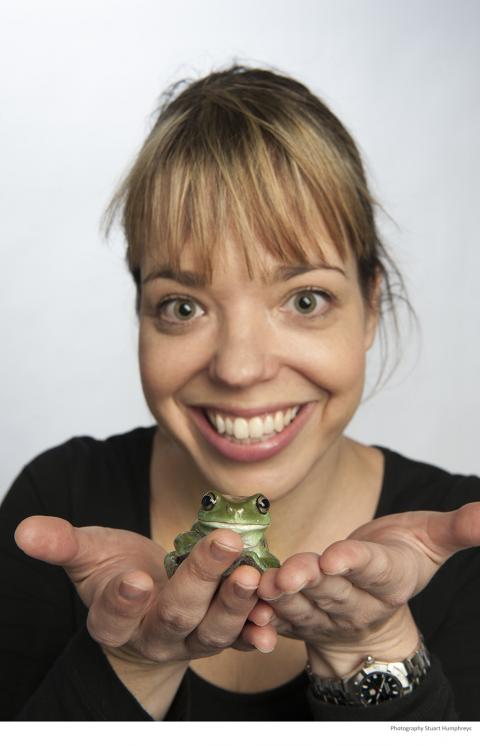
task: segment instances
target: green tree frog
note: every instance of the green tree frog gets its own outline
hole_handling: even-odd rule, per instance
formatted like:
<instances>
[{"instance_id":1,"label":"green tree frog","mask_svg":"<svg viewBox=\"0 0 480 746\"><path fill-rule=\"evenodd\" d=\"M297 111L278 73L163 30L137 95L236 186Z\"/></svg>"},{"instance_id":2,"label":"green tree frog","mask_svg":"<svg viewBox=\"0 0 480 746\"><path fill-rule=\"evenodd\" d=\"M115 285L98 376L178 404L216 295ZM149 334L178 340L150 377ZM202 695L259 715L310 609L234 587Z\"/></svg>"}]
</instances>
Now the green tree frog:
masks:
<instances>
[{"instance_id":1,"label":"green tree frog","mask_svg":"<svg viewBox=\"0 0 480 746\"><path fill-rule=\"evenodd\" d=\"M203 496L197 519L190 530L177 536L174 541L174 550L166 555L164 559L167 574L170 578L181 563L189 554L197 542L216 528L228 528L240 534L244 545L242 553L236 560L222 575L227 577L238 565L245 564L254 566L261 572L269 568L280 567L280 562L268 549L265 533L271 521L268 511L270 504L268 498L259 492L247 498L232 499L215 490L211 490Z\"/></svg>"}]
</instances>

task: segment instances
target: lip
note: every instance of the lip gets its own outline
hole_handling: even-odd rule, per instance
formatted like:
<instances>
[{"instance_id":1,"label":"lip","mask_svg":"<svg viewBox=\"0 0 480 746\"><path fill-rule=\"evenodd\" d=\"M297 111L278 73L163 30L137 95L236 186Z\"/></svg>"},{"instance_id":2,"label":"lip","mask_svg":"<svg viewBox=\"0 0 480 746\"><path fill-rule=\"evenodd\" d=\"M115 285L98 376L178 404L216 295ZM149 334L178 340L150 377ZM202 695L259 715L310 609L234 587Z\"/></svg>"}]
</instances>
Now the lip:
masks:
<instances>
[{"instance_id":1,"label":"lip","mask_svg":"<svg viewBox=\"0 0 480 746\"><path fill-rule=\"evenodd\" d=\"M218 434L204 414L201 408L193 407L187 407L197 427L208 443L226 458L240 462L254 462L268 459L280 452L290 444L300 431L309 417L315 405L315 401L303 405L295 418L281 433L277 433L267 440L256 443L243 445L235 443Z\"/></svg>"}]
</instances>

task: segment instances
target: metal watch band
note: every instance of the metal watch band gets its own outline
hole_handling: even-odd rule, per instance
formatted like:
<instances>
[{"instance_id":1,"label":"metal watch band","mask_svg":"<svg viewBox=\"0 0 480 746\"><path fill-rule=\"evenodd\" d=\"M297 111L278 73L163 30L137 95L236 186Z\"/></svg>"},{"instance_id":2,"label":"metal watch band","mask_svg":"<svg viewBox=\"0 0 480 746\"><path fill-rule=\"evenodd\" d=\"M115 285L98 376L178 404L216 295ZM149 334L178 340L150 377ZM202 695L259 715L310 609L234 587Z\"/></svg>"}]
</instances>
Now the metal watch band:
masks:
<instances>
[{"instance_id":1,"label":"metal watch band","mask_svg":"<svg viewBox=\"0 0 480 746\"><path fill-rule=\"evenodd\" d=\"M326 704L343 705L355 705L366 706L379 703L379 699L371 703L366 701L362 694L362 686L369 677L376 676L390 677L395 683L391 698L402 696L411 692L425 679L430 667L430 659L422 638L419 645L412 655L402 661L392 662L376 661L372 656L368 656L357 670L345 678L322 678L314 673L307 662L306 671L314 696Z\"/></svg>"}]
</instances>

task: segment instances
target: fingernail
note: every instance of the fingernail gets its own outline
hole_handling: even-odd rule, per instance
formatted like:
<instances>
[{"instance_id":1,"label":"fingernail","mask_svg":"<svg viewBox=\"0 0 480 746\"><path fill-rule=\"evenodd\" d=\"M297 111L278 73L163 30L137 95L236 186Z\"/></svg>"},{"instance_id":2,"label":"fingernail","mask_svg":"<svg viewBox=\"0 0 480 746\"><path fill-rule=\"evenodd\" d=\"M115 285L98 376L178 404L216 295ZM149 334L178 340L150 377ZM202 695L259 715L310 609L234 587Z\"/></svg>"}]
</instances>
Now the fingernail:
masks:
<instances>
[{"instance_id":1,"label":"fingernail","mask_svg":"<svg viewBox=\"0 0 480 746\"><path fill-rule=\"evenodd\" d=\"M351 568L343 566L333 571L324 574L333 575L345 575L351 572Z\"/></svg>"},{"instance_id":2,"label":"fingernail","mask_svg":"<svg viewBox=\"0 0 480 746\"><path fill-rule=\"evenodd\" d=\"M271 653L274 649L274 645L273 647L269 647L267 646L261 647L258 645L255 646L258 651L262 653Z\"/></svg>"},{"instance_id":3,"label":"fingernail","mask_svg":"<svg viewBox=\"0 0 480 746\"><path fill-rule=\"evenodd\" d=\"M299 593L307 584L306 582L302 584L296 589L291 591L284 591L284 595L293 595Z\"/></svg>"},{"instance_id":4,"label":"fingernail","mask_svg":"<svg viewBox=\"0 0 480 746\"><path fill-rule=\"evenodd\" d=\"M281 592L280 594L273 597L268 597L264 595L261 596L262 600L264 600L268 602L275 601L279 600L282 596L283 595Z\"/></svg>"},{"instance_id":5,"label":"fingernail","mask_svg":"<svg viewBox=\"0 0 480 746\"><path fill-rule=\"evenodd\" d=\"M251 598L257 590L257 586L250 587L243 585L239 583L234 583L234 592L239 598L246 599Z\"/></svg>"},{"instance_id":6,"label":"fingernail","mask_svg":"<svg viewBox=\"0 0 480 746\"><path fill-rule=\"evenodd\" d=\"M238 550L235 548L221 543L215 540L216 541L212 541L211 548L211 552L214 558L218 560L222 560L230 557L234 554L238 554Z\"/></svg>"},{"instance_id":7,"label":"fingernail","mask_svg":"<svg viewBox=\"0 0 480 746\"><path fill-rule=\"evenodd\" d=\"M270 624L274 621L275 617L275 613L272 613L270 617L267 620L263 621L256 621L255 623L257 627L264 627Z\"/></svg>"},{"instance_id":8,"label":"fingernail","mask_svg":"<svg viewBox=\"0 0 480 746\"><path fill-rule=\"evenodd\" d=\"M137 600L149 593L146 589L136 585L122 581L119 588L120 595L127 600Z\"/></svg>"}]
</instances>

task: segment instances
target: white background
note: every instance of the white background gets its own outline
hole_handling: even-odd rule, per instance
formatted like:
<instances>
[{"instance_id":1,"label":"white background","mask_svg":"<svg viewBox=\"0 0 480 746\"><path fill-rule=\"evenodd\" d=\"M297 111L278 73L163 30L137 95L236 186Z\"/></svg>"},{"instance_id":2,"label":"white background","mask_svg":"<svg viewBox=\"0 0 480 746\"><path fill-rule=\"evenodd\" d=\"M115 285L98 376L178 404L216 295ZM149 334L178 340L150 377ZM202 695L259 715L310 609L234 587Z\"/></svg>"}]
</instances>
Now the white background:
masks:
<instances>
[{"instance_id":1,"label":"white background","mask_svg":"<svg viewBox=\"0 0 480 746\"><path fill-rule=\"evenodd\" d=\"M0 7L1 195L0 353L1 357L0 495L5 491L22 466L38 453L75 435L86 434L102 437L153 422L143 401L137 366L133 284L124 267L122 240L118 234L106 245L99 233L100 216L115 186L149 129L161 90L180 77L197 76L234 61L275 66L305 82L333 108L361 144L374 191L394 221L384 222L385 233L406 279L423 332L405 346L404 362L388 385L360 408L349 433L368 443L379 443L458 472L480 473L477 427L479 407L479 224L480 2L465 0L189 0L170 2L147 0L4 0Z\"/></svg>"}]
</instances>

